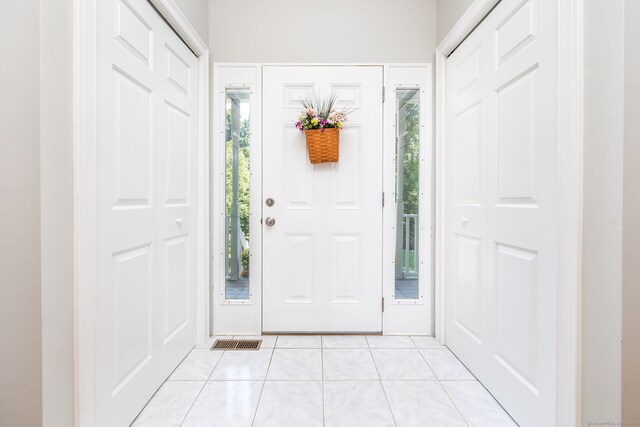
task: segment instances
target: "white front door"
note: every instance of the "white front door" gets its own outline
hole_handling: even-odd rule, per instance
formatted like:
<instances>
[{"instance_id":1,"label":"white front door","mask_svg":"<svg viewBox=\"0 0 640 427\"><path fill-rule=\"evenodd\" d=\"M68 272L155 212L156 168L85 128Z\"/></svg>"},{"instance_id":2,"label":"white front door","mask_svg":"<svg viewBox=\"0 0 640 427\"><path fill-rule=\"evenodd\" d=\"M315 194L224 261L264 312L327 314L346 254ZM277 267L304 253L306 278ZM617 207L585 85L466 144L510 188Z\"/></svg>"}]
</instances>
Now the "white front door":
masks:
<instances>
[{"instance_id":1,"label":"white front door","mask_svg":"<svg viewBox=\"0 0 640 427\"><path fill-rule=\"evenodd\" d=\"M263 189L262 217L274 218L274 226L263 225L263 330L267 332L378 332L382 330L382 120L383 116L382 99L383 72L381 66L265 66L263 70ZM312 165L308 159L304 135L293 126L301 109L300 101L313 94L322 95L337 94L337 108L348 107L353 110L346 129L341 132L339 162ZM274 204L270 208L263 202L272 197Z\"/></svg>"},{"instance_id":2,"label":"white front door","mask_svg":"<svg viewBox=\"0 0 640 427\"><path fill-rule=\"evenodd\" d=\"M98 31L96 47L97 105L97 259L98 279L95 303L96 420L98 426L127 426L157 389L195 344L195 208L198 77L197 59L146 0L97 1Z\"/></svg>"},{"instance_id":3,"label":"white front door","mask_svg":"<svg viewBox=\"0 0 640 427\"><path fill-rule=\"evenodd\" d=\"M562 142L557 140L557 5L551 1L503 0L447 60L446 169L446 302L446 343L469 368L521 426L555 426L557 334L556 311L558 280L557 145Z\"/></svg>"}]
</instances>

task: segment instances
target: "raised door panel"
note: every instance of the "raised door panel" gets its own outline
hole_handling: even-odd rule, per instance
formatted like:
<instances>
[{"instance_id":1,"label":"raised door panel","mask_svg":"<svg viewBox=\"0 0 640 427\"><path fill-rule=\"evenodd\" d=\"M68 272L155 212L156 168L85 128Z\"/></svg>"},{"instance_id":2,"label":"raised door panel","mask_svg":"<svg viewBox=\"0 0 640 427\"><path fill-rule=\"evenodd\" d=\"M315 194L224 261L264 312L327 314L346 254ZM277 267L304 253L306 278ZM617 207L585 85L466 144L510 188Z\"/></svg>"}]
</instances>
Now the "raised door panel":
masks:
<instances>
[{"instance_id":1,"label":"raised door panel","mask_svg":"<svg viewBox=\"0 0 640 427\"><path fill-rule=\"evenodd\" d=\"M118 1L115 13L116 20L114 29L115 39L132 55L144 64L146 67L151 68L152 52L152 29L147 19L143 18L141 11L138 10L127 1Z\"/></svg>"},{"instance_id":2,"label":"raised door panel","mask_svg":"<svg viewBox=\"0 0 640 427\"><path fill-rule=\"evenodd\" d=\"M190 259L190 236L178 236L180 237L170 239L164 242L165 259L164 274L165 276L163 281L164 287L163 292L165 309L162 312L164 319L163 325L164 333L163 345L165 345L185 327L186 327L190 319L190 311L193 303L190 299L190 287L188 286L193 272L189 269Z\"/></svg>"},{"instance_id":3,"label":"raised door panel","mask_svg":"<svg viewBox=\"0 0 640 427\"><path fill-rule=\"evenodd\" d=\"M456 239L456 257L454 261L455 269L455 291L453 295L453 314L456 326L465 334L477 343L481 345L481 334L480 330L482 310L482 267L481 240L473 237L458 235Z\"/></svg>"},{"instance_id":4,"label":"raised door panel","mask_svg":"<svg viewBox=\"0 0 640 427\"><path fill-rule=\"evenodd\" d=\"M484 180L481 174L481 136L480 132L481 128L481 103L477 102L456 115L454 135L455 135L455 149L452 154L455 160L454 171L455 169L455 179L454 183L456 198L456 204L461 205L477 205L481 204L481 190Z\"/></svg>"},{"instance_id":5,"label":"raised door panel","mask_svg":"<svg viewBox=\"0 0 640 427\"><path fill-rule=\"evenodd\" d=\"M122 251L113 255L113 339L112 346L114 357L114 371L112 393L116 397L132 378L152 358L152 319L151 296L153 291L152 286L152 265L151 244L140 247Z\"/></svg>"},{"instance_id":6,"label":"raised door panel","mask_svg":"<svg viewBox=\"0 0 640 427\"><path fill-rule=\"evenodd\" d=\"M284 236L281 267L283 272L283 288L284 292L283 299L284 303L309 304L314 302L314 274L316 270L314 259L314 234L289 234Z\"/></svg>"},{"instance_id":7,"label":"raised door panel","mask_svg":"<svg viewBox=\"0 0 640 427\"><path fill-rule=\"evenodd\" d=\"M536 38L538 31L538 23L537 0L531 0L523 2L510 13L495 29L495 56L496 68L504 64L504 63L528 47Z\"/></svg>"},{"instance_id":8,"label":"raised door panel","mask_svg":"<svg viewBox=\"0 0 640 427\"><path fill-rule=\"evenodd\" d=\"M118 70L114 70L113 95L113 132L114 136L113 147L113 170L114 206L135 207L151 206L152 201L152 179L153 163L151 90L133 78L124 74Z\"/></svg>"},{"instance_id":9,"label":"raised door panel","mask_svg":"<svg viewBox=\"0 0 640 427\"><path fill-rule=\"evenodd\" d=\"M538 128L537 113L538 107L537 96L538 92L537 75L537 69L533 69L509 82L497 91L498 110L497 115L497 136L496 140L497 152L497 202L501 204L514 205L533 205L537 204L538 182Z\"/></svg>"},{"instance_id":10,"label":"raised door panel","mask_svg":"<svg viewBox=\"0 0 640 427\"><path fill-rule=\"evenodd\" d=\"M480 57L482 45L480 43L472 49L470 53L467 53L465 57L457 62L453 67L455 70L455 85L457 93L460 94L464 92L472 86L480 81L480 73L481 59Z\"/></svg>"},{"instance_id":11,"label":"raised door panel","mask_svg":"<svg viewBox=\"0 0 640 427\"><path fill-rule=\"evenodd\" d=\"M167 80L173 84L177 88L187 97L194 96L191 90L191 76L192 72L190 64L181 57L181 55L176 52L168 45L165 46L166 52Z\"/></svg>"},{"instance_id":12,"label":"raised door panel","mask_svg":"<svg viewBox=\"0 0 640 427\"><path fill-rule=\"evenodd\" d=\"M362 191L362 180L366 178L361 166L362 150L361 134L359 125L353 125L341 132L339 152L340 162L331 164L331 170L332 188L331 192L332 198L331 204L333 209L360 209L360 199Z\"/></svg>"},{"instance_id":13,"label":"raised door panel","mask_svg":"<svg viewBox=\"0 0 640 427\"><path fill-rule=\"evenodd\" d=\"M169 103L165 103L167 132L166 169L165 177L166 181L165 202L168 205L185 205L189 203L189 192L191 185L191 137L191 119L190 115Z\"/></svg>"},{"instance_id":14,"label":"raised door panel","mask_svg":"<svg viewBox=\"0 0 640 427\"><path fill-rule=\"evenodd\" d=\"M538 381L538 322L539 308L537 252L504 244L496 244L496 281L497 301L496 305L497 319L496 359L515 377L534 394L538 394L537 385Z\"/></svg>"},{"instance_id":15,"label":"raised door panel","mask_svg":"<svg viewBox=\"0 0 640 427\"><path fill-rule=\"evenodd\" d=\"M361 238L359 234L335 234L331 236L331 302L334 304L356 304L360 302L361 298L360 293L367 290L362 288L362 282L361 278L362 266L361 254L362 256Z\"/></svg>"},{"instance_id":16,"label":"raised door panel","mask_svg":"<svg viewBox=\"0 0 640 427\"><path fill-rule=\"evenodd\" d=\"M285 83L283 86L284 95L282 104L282 108L291 109L297 112L300 108L301 103L306 100L311 98L316 91L316 84L312 83Z\"/></svg>"},{"instance_id":17,"label":"raised door panel","mask_svg":"<svg viewBox=\"0 0 640 427\"><path fill-rule=\"evenodd\" d=\"M344 83L334 83L329 85L331 93L335 94L336 99L334 108L341 109L347 108L353 111L362 108L362 84Z\"/></svg>"},{"instance_id":18,"label":"raised door panel","mask_svg":"<svg viewBox=\"0 0 640 427\"><path fill-rule=\"evenodd\" d=\"M287 209L314 209L314 167L308 161L304 135L292 125L283 125L283 131L284 135L282 149L282 160L281 167L283 168L282 179L284 190L278 198ZM278 194L278 188L273 188L270 194L273 196ZM279 147L276 144L272 149L276 151Z\"/></svg>"}]
</instances>

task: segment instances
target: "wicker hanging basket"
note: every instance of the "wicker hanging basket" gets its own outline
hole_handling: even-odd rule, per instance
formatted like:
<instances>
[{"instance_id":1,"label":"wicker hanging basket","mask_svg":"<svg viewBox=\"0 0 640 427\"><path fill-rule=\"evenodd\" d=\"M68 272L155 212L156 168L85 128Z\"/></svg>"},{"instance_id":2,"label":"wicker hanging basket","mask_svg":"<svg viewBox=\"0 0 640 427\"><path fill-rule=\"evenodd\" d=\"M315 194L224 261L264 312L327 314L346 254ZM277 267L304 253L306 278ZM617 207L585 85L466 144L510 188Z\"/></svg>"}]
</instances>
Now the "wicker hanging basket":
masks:
<instances>
[{"instance_id":1,"label":"wicker hanging basket","mask_svg":"<svg viewBox=\"0 0 640 427\"><path fill-rule=\"evenodd\" d=\"M339 130L335 128L322 129L305 130L306 141L310 162L314 164L332 162L338 162L339 158Z\"/></svg>"}]
</instances>

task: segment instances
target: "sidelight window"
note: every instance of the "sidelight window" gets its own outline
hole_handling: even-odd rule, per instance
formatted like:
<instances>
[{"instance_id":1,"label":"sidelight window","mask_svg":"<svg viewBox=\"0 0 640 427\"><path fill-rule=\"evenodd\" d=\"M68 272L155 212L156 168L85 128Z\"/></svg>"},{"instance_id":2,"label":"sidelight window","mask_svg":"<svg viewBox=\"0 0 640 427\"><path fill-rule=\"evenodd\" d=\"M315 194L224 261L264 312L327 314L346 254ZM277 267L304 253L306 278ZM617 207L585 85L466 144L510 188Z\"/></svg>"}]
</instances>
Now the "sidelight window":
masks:
<instances>
[{"instance_id":1,"label":"sidelight window","mask_svg":"<svg viewBox=\"0 0 640 427\"><path fill-rule=\"evenodd\" d=\"M419 240L420 160L420 89L396 89L396 210L397 214L396 221L395 285L395 299L419 299L419 271L420 249Z\"/></svg>"},{"instance_id":2,"label":"sidelight window","mask_svg":"<svg viewBox=\"0 0 640 427\"><path fill-rule=\"evenodd\" d=\"M225 99L225 130L226 136L225 167L225 224L226 248L225 261L226 267L225 298L229 300L242 300L250 298L249 264L251 239L250 232L250 171L249 167L250 161L250 89L227 89Z\"/></svg>"}]
</instances>

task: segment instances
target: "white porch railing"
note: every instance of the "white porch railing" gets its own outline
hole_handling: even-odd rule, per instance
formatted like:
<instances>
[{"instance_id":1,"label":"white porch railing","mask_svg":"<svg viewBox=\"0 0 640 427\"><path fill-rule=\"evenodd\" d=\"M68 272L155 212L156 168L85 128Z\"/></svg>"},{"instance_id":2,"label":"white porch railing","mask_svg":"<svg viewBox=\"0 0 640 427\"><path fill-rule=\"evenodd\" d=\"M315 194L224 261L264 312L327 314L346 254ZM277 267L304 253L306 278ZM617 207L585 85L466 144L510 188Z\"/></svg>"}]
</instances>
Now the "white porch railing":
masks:
<instances>
[{"instance_id":1,"label":"white porch railing","mask_svg":"<svg viewBox=\"0 0 640 427\"><path fill-rule=\"evenodd\" d=\"M402 265L402 274L404 278L414 278L418 277L419 261L419 214L403 214L403 230L404 242L402 250L403 254L401 263ZM226 277L230 279L233 271L241 271L241 254L249 245L238 221L237 225L238 247L239 248L237 256L232 259L229 255L229 243L232 236L232 223L230 215L226 215L225 220L226 239L228 243L225 247L227 252L225 260L229 260L225 263L226 271Z\"/></svg>"},{"instance_id":2,"label":"white porch railing","mask_svg":"<svg viewBox=\"0 0 640 427\"><path fill-rule=\"evenodd\" d=\"M418 277L419 261L419 214L403 214L403 231L404 239L402 263L402 272L404 278L414 278Z\"/></svg>"},{"instance_id":3,"label":"white porch railing","mask_svg":"<svg viewBox=\"0 0 640 427\"><path fill-rule=\"evenodd\" d=\"M229 253L230 244L232 237L232 226L231 215L225 215L225 228L227 244L225 246L226 253L225 259L226 261L225 266L226 270L225 274L227 279L233 279L237 280L237 277L233 278L232 275L234 271L239 272L242 270L241 265L242 267L241 256L242 252L249 247L249 245L241 228L239 221L236 223L237 229L238 242L237 246L239 249L237 252L237 256L231 257Z\"/></svg>"}]
</instances>

